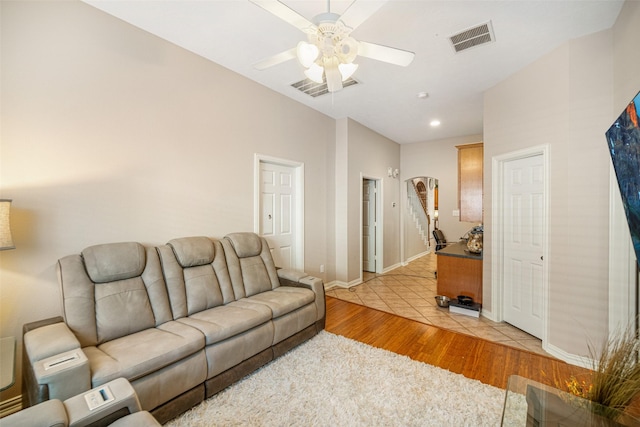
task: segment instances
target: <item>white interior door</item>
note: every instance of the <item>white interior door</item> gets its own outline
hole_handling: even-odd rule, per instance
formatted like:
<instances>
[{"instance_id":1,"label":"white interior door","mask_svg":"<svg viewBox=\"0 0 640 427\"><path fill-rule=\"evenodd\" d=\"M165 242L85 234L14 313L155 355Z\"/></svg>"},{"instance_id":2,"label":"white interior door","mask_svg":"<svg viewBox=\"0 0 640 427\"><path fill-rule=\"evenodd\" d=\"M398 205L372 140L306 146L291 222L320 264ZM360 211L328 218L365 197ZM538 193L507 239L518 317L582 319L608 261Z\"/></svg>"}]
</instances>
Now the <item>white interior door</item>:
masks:
<instances>
[{"instance_id":1,"label":"white interior door","mask_svg":"<svg viewBox=\"0 0 640 427\"><path fill-rule=\"evenodd\" d=\"M363 179L363 200L362 211L363 217L362 219L363 229L362 233L363 271L372 272L376 272L376 180Z\"/></svg>"},{"instance_id":2,"label":"white interior door","mask_svg":"<svg viewBox=\"0 0 640 427\"><path fill-rule=\"evenodd\" d=\"M261 162L260 167L260 229L259 234L267 240L276 266L283 268L295 268L296 240L294 234L296 227L295 221L296 191L295 167Z\"/></svg>"},{"instance_id":3,"label":"white interior door","mask_svg":"<svg viewBox=\"0 0 640 427\"><path fill-rule=\"evenodd\" d=\"M505 162L504 167L503 203L504 237L503 265L504 271L503 317L505 321L539 338L543 338L544 320L544 262L543 258L545 209L544 204L545 199L544 164L542 155L533 156Z\"/></svg>"}]
</instances>

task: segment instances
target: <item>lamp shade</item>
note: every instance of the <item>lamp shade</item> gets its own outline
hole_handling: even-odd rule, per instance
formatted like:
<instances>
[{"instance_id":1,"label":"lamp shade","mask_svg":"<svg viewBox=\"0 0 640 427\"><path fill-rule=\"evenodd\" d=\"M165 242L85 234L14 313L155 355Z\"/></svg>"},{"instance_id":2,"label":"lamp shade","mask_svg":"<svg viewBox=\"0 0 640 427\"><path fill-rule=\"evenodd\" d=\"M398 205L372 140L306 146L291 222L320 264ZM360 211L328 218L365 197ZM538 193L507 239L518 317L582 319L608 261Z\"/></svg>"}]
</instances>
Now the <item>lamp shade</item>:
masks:
<instances>
[{"instance_id":1,"label":"lamp shade","mask_svg":"<svg viewBox=\"0 0 640 427\"><path fill-rule=\"evenodd\" d=\"M309 79L317 83L322 84L323 82L323 77L324 71L323 67L322 67L315 63L312 63L311 65L304 73Z\"/></svg>"},{"instance_id":2,"label":"lamp shade","mask_svg":"<svg viewBox=\"0 0 640 427\"><path fill-rule=\"evenodd\" d=\"M15 247L13 243L10 227L10 209L12 200L8 199L0 199L0 250L14 249Z\"/></svg>"},{"instance_id":3,"label":"lamp shade","mask_svg":"<svg viewBox=\"0 0 640 427\"><path fill-rule=\"evenodd\" d=\"M358 64L350 63L342 63L338 65L338 68L342 77L342 81L345 81L352 76L357 69L358 68Z\"/></svg>"},{"instance_id":4,"label":"lamp shade","mask_svg":"<svg viewBox=\"0 0 640 427\"><path fill-rule=\"evenodd\" d=\"M299 61L303 67L308 68L314 63L317 58L319 54L319 50L315 45L300 41L297 46L296 50L296 54Z\"/></svg>"}]
</instances>

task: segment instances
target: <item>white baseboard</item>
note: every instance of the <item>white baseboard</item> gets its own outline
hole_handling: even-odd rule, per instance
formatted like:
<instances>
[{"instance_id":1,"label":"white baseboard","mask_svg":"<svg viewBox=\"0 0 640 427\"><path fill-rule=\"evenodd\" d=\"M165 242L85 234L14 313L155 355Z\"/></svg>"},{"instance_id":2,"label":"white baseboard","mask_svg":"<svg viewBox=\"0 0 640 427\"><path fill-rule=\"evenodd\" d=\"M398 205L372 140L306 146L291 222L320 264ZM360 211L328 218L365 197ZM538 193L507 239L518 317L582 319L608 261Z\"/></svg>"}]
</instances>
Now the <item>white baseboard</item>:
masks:
<instances>
[{"instance_id":1,"label":"white baseboard","mask_svg":"<svg viewBox=\"0 0 640 427\"><path fill-rule=\"evenodd\" d=\"M483 308L481 312L481 316L493 321L496 321L494 316L492 312Z\"/></svg>"},{"instance_id":2,"label":"white baseboard","mask_svg":"<svg viewBox=\"0 0 640 427\"><path fill-rule=\"evenodd\" d=\"M10 415L21 410L22 408L22 395L19 395L1 402L0 403L0 418Z\"/></svg>"},{"instance_id":3,"label":"white baseboard","mask_svg":"<svg viewBox=\"0 0 640 427\"><path fill-rule=\"evenodd\" d=\"M550 354L559 359L569 364L589 369L593 368L592 360L588 358L575 355L567 352L555 346L549 344L543 345L543 349Z\"/></svg>"},{"instance_id":4,"label":"white baseboard","mask_svg":"<svg viewBox=\"0 0 640 427\"><path fill-rule=\"evenodd\" d=\"M429 250L426 251L413 256L406 260L402 263L402 266L405 266L409 264L410 262L415 261L415 260L427 255L432 252Z\"/></svg>"},{"instance_id":5,"label":"white baseboard","mask_svg":"<svg viewBox=\"0 0 640 427\"><path fill-rule=\"evenodd\" d=\"M388 273L388 272L400 267L402 267L402 263L398 263L383 269L382 274Z\"/></svg>"},{"instance_id":6,"label":"white baseboard","mask_svg":"<svg viewBox=\"0 0 640 427\"><path fill-rule=\"evenodd\" d=\"M331 281L333 282L324 283L324 287L325 291L326 291L338 286L336 281Z\"/></svg>"},{"instance_id":7,"label":"white baseboard","mask_svg":"<svg viewBox=\"0 0 640 427\"><path fill-rule=\"evenodd\" d=\"M362 283L362 280L359 278L350 282L334 281L331 282L327 284L325 284L325 290L328 290L337 287L343 288L347 289L360 284Z\"/></svg>"}]
</instances>

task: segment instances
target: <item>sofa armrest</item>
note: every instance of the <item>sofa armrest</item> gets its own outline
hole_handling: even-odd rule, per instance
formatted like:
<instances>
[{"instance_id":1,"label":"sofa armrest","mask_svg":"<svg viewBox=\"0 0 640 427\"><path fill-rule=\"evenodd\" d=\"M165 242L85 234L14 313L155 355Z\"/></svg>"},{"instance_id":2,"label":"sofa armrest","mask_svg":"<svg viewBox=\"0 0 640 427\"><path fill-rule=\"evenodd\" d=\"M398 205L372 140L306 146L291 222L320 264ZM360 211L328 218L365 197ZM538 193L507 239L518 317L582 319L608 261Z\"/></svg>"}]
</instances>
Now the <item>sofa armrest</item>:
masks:
<instances>
[{"instance_id":1,"label":"sofa armrest","mask_svg":"<svg viewBox=\"0 0 640 427\"><path fill-rule=\"evenodd\" d=\"M25 353L23 371L27 371L24 376L25 380L25 386L28 397L27 402L30 406L48 399L58 399L63 400L89 389L90 385L90 369L88 360L82 350L79 342L65 323L58 322L35 328L23 328L28 331L24 334L23 341Z\"/></svg>"},{"instance_id":2,"label":"sofa armrest","mask_svg":"<svg viewBox=\"0 0 640 427\"><path fill-rule=\"evenodd\" d=\"M279 268L277 270L277 274L280 280L281 285L286 286L301 286L300 280L309 275L302 271L289 269Z\"/></svg>"},{"instance_id":3,"label":"sofa armrest","mask_svg":"<svg viewBox=\"0 0 640 427\"><path fill-rule=\"evenodd\" d=\"M278 269L277 272L282 286L291 286L304 287L313 291L316 295L317 320L320 321L325 318L325 298L324 285L322 279L307 275L306 273L296 270L282 269Z\"/></svg>"}]
</instances>

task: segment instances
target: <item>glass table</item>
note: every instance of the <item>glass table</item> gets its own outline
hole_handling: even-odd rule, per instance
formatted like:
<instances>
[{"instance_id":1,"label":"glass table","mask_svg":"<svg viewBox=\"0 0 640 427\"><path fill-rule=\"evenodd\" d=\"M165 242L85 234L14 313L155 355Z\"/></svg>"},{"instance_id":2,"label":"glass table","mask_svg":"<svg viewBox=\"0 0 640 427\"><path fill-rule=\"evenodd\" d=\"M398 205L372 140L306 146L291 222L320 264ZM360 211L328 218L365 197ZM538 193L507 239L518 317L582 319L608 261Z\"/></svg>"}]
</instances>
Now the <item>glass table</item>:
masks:
<instances>
[{"instance_id":1,"label":"glass table","mask_svg":"<svg viewBox=\"0 0 640 427\"><path fill-rule=\"evenodd\" d=\"M524 426L528 427L549 426L559 427L590 426L608 427L613 426L640 426L640 421L621 412L595 403L563 391L537 382L529 379L514 375L509 377L505 398L501 426L509 427Z\"/></svg>"}]
</instances>

